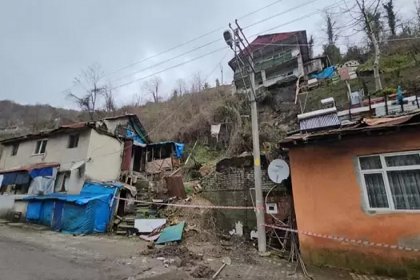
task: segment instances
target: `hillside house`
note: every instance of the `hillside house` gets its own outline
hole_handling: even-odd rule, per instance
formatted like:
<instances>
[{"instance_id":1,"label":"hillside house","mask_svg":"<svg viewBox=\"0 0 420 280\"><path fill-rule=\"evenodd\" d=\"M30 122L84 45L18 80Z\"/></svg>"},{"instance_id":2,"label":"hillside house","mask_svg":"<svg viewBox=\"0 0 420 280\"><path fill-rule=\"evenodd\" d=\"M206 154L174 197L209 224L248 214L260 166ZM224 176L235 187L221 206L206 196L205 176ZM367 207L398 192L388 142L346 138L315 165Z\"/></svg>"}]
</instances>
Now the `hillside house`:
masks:
<instances>
[{"instance_id":1,"label":"hillside house","mask_svg":"<svg viewBox=\"0 0 420 280\"><path fill-rule=\"evenodd\" d=\"M306 31L291 32L268 34L258 36L244 51L237 54L241 59L238 61L235 57L228 63L234 72L234 82L238 90L250 87L248 73L250 69L247 64L243 65L240 61L246 61L249 54L251 54L254 62L256 74L255 79L256 88L258 89L263 87L267 88L283 84L289 84L314 72L320 71L326 66L326 62L325 58L320 57L312 59L310 56L310 49L307 38ZM295 96L294 90L292 90L292 96Z\"/></svg>"},{"instance_id":2,"label":"hillside house","mask_svg":"<svg viewBox=\"0 0 420 280\"><path fill-rule=\"evenodd\" d=\"M3 151L0 160L0 215L15 207L15 200L29 195L36 195L60 192L71 194L79 194L86 179L97 181L113 181L119 179L124 148L124 140L130 140L145 146L150 142L137 116L133 115L126 115L94 121L76 123L62 126L56 129L12 138L1 141ZM19 209L22 213L25 209Z\"/></svg>"},{"instance_id":3,"label":"hillside house","mask_svg":"<svg viewBox=\"0 0 420 280\"><path fill-rule=\"evenodd\" d=\"M394 275L406 278L413 277L417 279L420 275L419 263L420 255L420 178L420 112L392 118L367 119L351 126L322 128L311 132L303 131L288 137L281 142L282 147L289 151L294 204L301 252L305 261L313 264L346 267L353 270L381 274Z\"/></svg>"}]
</instances>

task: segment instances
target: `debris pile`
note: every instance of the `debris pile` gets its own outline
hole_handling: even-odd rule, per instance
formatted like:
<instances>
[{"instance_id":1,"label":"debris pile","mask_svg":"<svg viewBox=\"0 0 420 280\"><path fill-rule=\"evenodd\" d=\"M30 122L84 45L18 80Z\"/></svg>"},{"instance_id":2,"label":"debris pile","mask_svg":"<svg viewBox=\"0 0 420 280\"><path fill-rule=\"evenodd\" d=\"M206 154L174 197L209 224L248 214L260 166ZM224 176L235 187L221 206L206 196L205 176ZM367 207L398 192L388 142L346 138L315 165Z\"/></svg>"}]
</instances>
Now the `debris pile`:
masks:
<instances>
[{"instance_id":1,"label":"debris pile","mask_svg":"<svg viewBox=\"0 0 420 280\"><path fill-rule=\"evenodd\" d=\"M214 272L206 263L203 259L203 255L194 253L189 250L186 246L180 245L167 245L160 248L150 248L140 253L143 255L147 255L162 261L165 266L173 265L177 267L183 267L185 271L188 271L195 278L209 278Z\"/></svg>"}]
</instances>

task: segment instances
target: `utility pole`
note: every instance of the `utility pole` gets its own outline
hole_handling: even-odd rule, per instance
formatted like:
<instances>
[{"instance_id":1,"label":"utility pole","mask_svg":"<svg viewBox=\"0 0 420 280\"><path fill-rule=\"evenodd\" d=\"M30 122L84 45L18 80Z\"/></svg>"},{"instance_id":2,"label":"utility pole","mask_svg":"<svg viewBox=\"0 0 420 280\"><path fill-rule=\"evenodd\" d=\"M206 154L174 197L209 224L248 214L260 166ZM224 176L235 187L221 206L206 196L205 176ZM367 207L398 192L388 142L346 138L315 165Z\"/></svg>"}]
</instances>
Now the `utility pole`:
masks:
<instances>
[{"instance_id":1,"label":"utility pole","mask_svg":"<svg viewBox=\"0 0 420 280\"><path fill-rule=\"evenodd\" d=\"M264 210L265 210L262 190L261 163L259 136L258 117L255 84L255 70L252 55L248 51L248 56L247 61L250 67L249 68L248 74L250 81L250 91L249 98L251 107L252 131L253 147L254 169L255 196L256 198L256 215L258 239L258 250L260 254L266 254L266 240L265 219ZM240 57L236 52L236 48L240 50L240 54L246 54L241 48L240 44L242 44L245 51L246 47L244 44L243 40L240 36L238 31L240 31L246 42L248 42L240 27L236 21L237 29L233 30L234 38L232 38L232 34L229 30L223 33L226 42L235 53L236 61L238 68L241 62L243 68L245 64ZM244 86L246 89L246 85L244 82Z\"/></svg>"}]
</instances>

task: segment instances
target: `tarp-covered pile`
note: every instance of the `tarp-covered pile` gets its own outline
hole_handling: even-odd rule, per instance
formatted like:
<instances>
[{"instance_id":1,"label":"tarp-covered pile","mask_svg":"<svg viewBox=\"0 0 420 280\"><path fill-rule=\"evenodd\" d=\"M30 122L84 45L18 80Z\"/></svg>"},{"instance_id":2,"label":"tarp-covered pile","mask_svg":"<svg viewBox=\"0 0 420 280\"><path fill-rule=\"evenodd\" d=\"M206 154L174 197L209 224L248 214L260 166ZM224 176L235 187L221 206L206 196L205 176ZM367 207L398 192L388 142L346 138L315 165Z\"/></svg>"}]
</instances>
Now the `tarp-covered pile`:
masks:
<instances>
[{"instance_id":1,"label":"tarp-covered pile","mask_svg":"<svg viewBox=\"0 0 420 280\"><path fill-rule=\"evenodd\" d=\"M56 193L43 196L36 196L25 198L29 201L27 209L27 214L26 219L30 222L38 223L52 227L55 231L62 231L67 233L78 234L101 233L106 232L109 223L115 206L114 196L122 186L117 184L110 185L106 184L87 182L83 187L79 195L62 194Z\"/></svg>"}]
</instances>

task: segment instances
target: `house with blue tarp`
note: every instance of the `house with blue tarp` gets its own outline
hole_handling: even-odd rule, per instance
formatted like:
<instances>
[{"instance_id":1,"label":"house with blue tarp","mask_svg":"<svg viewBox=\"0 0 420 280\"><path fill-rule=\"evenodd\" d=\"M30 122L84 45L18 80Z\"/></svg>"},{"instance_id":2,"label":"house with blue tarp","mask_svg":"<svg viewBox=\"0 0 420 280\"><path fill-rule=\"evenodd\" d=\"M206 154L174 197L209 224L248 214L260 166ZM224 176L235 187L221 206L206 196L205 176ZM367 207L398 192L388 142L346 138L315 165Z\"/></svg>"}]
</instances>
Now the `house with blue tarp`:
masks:
<instances>
[{"instance_id":1,"label":"house with blue tarp","mask_svg":"<svg viewBox=\"0 0 420 280\"><path fill-rule=\"evenodd\" d=\"M30 196L24 199L28 202L26 217L27 221L48 226L57 231L74 234L79 234L102 233L106 232L116 206L116 202L115 197L122 187L122 184L109 184L93 182L86 182L83 187L80 193L76 195L68 194L54 193L42 196Z\"/></svg>"},{"instance_id":2,"label":"house with blue tarp","mask_svg":"<svg viewBox=\"0 0 420 280\"><path fill-rule=\"evenodd\" d=\"M130 177L135 172L155 174L163 170L171 170L178 167L183 154L183 144L172 142L152 143L145 129L136 114L127 114L118 116L109 117L94 121L81 122L61 125L57 128L6 139L0 141L3 151L0 157L0 217L4 217L17 211L23 218L27 211L25 196L48 196L50 201L54 195L63 199L60 195L65 194L79 195L86 180L103 182L125 180L127 173ZM132 179L127 183L133 183Z\"/></svg>"}]
</instances>

